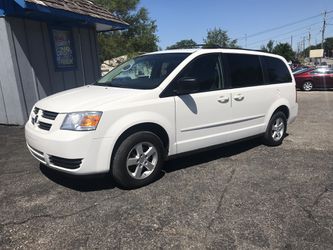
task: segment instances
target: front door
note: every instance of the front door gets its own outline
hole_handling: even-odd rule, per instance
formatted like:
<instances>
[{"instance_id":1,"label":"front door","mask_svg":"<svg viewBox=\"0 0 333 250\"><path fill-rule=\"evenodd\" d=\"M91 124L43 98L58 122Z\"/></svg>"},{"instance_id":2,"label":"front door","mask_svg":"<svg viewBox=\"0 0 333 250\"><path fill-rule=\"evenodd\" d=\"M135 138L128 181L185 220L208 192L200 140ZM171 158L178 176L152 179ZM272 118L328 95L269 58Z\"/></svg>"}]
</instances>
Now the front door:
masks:
<instances>
[{"instance_id":1,"label":"front door","mask_svg":"<svg viewBox=\"0 0 333 250\"><path fill-rule=\"evenodd\" d=\"M175 97L176 109L176 129L177 153L180 153L222 143L228 141L227 135L229 127L225 126L227 121L230 120L231 110L231 99L230 90L223 90L224 81L221 72L221 62L219 53L205 54L192 61L176 79L187 78L196 79L200 86L196 93L178 96Z\"/></svg>"}]
</instances>

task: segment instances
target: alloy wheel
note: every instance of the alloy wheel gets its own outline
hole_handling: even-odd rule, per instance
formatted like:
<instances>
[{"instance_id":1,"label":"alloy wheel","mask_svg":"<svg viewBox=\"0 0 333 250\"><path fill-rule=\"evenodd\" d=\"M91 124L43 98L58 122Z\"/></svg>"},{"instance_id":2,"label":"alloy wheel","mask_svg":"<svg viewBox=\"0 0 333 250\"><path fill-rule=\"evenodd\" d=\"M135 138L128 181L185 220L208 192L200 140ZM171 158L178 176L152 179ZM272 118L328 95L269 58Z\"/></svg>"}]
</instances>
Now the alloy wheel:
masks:
<instances>
[{"instance_id":1,"label":"alloy wheel","mask_svg":"<svg viewBox=\"0 0 333 250\"><path fill-rule=\"evenodd\" d=\"M284 134L285 129L285 125L283 119L281 118L277 118L273 124L272 129L272 138L274 141L278 141L281 140Z\"/></svg>"},{"instance_id":2,"label":"alloy wheel","mask_svg":"<svg viewBox=\"0 0 333 250\"><path fill-rule=\"evenodd\" d=\"M135 179L140 180L144 179L154 172L155 169L158 162L158 155L157 150L154 145L148 142L143 142L136 144L130 151L127 157L127 161L126 164L127 170L130 176Z\"/></svg>"},{"instance_id":3,"label":"alloy wheel","mask_svg":"<svg viewBox=\"0 0 333 250\"><path fill-rule=\"evenodd\" d=\"M303 90L307 91L311 91L313 87L313 86L312 82L308 81L304 83L303 86Z\"/></svg>"}]
</instances>

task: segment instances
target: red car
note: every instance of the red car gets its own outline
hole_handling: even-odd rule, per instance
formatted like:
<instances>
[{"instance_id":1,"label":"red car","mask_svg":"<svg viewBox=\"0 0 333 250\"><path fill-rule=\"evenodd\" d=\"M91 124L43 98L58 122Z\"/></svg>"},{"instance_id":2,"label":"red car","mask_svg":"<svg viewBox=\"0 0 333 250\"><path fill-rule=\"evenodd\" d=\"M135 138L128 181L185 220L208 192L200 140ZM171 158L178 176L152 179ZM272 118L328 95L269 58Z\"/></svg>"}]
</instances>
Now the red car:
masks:
<instances>
[{"instance_id":1,"label":"red car","mask_svg":"<svg viewBox=\"0 0 333 250\"><path fill-rule=\"evenodd\" d=\"M315 88L318 89L328 89L333 88L333 68L318 68L316 69L297 74L294 75L296 82L296 87L302 90L306 91L310 91Z\"/></svg>"}]
</instances>

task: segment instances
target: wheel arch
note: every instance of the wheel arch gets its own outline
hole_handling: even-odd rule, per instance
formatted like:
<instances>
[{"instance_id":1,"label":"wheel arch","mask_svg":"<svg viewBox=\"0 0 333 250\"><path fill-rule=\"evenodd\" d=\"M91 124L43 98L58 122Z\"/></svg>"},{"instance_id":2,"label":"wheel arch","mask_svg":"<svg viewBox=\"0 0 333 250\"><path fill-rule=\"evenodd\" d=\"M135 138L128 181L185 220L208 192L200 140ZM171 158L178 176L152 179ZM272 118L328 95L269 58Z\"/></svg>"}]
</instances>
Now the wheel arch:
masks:
<instances>
[{"instance_id":1,"label":"wheel arch","mask_svg":"<svg viewBox=\"0 0 333 250\"><path fill-rule=\"evenodd\" d=\"M280 106L274 111L272 115L273 115L278 112L280 111L284 113L288 121L290 114L289 108L285 105L282 105Z\"/></svg>"},{"instance_id":2,"label":"wheel arch","mask_svg":"<svg viewBox=\"0 0 333 250\"><path fill-rule=\"evenodd\" d=\"M269 122L272 116L276 113L280 111L284 113L286 116L288 122L290 115L290 107L289 103L287 99L280 99L280 100L274 103L271 107L267 114L265 121L266 127L267 128Z\"/></svg>"},{"instance_id":3,"label":"wheel arch","mask_svg":"<svg viewBox=\"0 0 333 250\"><path fill-rule=\"evenodd\" d=\"M158 137L160 138L163 144L164 150L165 148L164 156L167 157L169 150L170 143L170 139L168 134L166 130L160 125L156 123L152 122L144 122L132 126L123 131L116 141L112 151L111 158L111 165L112 167L112 162L115 154L118 148L125 139L129 136L137 132L144 131L153 133Z\"/></svg>"}]
</instances>

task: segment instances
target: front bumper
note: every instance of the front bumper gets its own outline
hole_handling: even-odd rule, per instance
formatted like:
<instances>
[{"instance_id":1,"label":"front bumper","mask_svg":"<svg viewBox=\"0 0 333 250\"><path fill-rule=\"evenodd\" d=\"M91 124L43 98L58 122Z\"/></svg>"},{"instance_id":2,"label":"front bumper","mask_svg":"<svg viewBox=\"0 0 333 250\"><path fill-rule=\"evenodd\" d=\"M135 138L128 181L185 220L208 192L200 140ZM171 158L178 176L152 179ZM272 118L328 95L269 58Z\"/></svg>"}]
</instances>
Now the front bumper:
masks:
<instances>
[{"instance_id":1,"label":"front bumper","mask_svg":"<svg viewBox=\"0 0 333 250\"><path fill-rule=\"evenodd\" d=\"M112 146L114 143L112 138L94 138L94 131L67 131L54 128L49 131L43 131L35 125L34 126L29 120L25 127L25 134L27 146L31 154L41 163L51 168L64 172L77 175L81 175L103 173L109 171L111 158Z\"/></svg>"}]
</instances>

